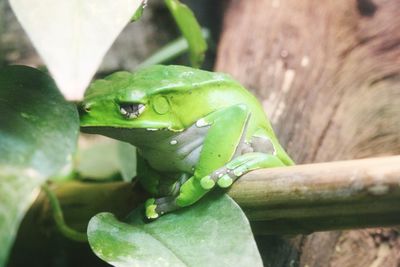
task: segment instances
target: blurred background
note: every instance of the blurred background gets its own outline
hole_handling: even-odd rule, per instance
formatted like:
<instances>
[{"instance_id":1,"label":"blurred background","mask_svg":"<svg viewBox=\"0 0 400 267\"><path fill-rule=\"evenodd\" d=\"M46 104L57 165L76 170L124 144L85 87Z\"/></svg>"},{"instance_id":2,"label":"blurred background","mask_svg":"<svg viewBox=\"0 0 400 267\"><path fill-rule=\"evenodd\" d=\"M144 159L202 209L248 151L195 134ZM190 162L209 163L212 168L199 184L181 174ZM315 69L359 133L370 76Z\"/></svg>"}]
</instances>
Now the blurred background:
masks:
<instances>
[{"instance_id":1,"label":"blurred background","mask_svg":"<svg viewBox=\"0 0 400 267\"><path fill-rule=\"evenodd\" d=\"M179 30L177 28L174 21L162 0L151 0L142 17L139 21L129 24L123 31L105 57L99 70L99 74L107 74L119 70L127 70L133 71L138 64L154 53L160 48L180 36ZM0 66L11 64L21 64L39 67L43 67L43 63L17 20L6 0L0 0ZM209 29L212 34L212 40L217 41L220 33L222 18L222 11L223 1L202 0L198 1L190 0L184 2L194 11L202 27ZM208 69L212 69L215 58L215 42L214 47L208 51L207 58L204 68ZM188 62L187 57L183 56L174 62L183 64Z\"/></svg>"}]
</instances>

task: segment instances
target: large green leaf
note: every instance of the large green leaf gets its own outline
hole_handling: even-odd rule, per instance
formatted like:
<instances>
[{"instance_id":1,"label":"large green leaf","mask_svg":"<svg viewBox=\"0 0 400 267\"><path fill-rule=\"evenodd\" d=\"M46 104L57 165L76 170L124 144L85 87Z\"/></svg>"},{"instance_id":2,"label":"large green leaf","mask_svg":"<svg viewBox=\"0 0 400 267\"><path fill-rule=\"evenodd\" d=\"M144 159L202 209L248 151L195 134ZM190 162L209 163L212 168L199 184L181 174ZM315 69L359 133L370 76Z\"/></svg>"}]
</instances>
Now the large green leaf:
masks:
<instances>
[{"instance_id":1,"label":"large green leaf","mask_svg":"<svg viewBox=\"0 0 400 267\"><path fill-rule=\"evenodd\" d=\"M135 12L141 5L143 0L56 0L42 0L38 1L26 0L9 0L13 10L22 25L64 94L69 100L80 100L83 96L84 91L89 83L101 62L103 57L121 31L130 20Z\"/></svg>"},{"instance_id":2,"label":"large green leaf","mask_svg":"<svg viewBox=\"0 0 400 267\"><path fill-rule=\"evenodd\" d=\"M27 209L38 193L40 184L71 160L71 155L75 149L79 127L78 116L75 106L66 102L57 89L52 79L43 73L35 69L22 66L12 66L0 70L0 182L0 267L5 264L10 247L14 239L20 222Z\"/></svg>"},{"instance_id":3,"label":"large green leaf","mask_svg":"<svg viewBox=\"0 0 400 267\"><path fill-rule=\"evenodd\" d=\"M226 195L211 194L193 206L175 213L165 215L153 222L147 224L143 220L143 212L141 208L137 209L130 215L125 223L118 221L111 213L101 213L92 218L88 227L88 238L93 251L102 259L115 266L121 267L134 266L262 266L262 262L247 219L237 204Z\"/></svg>"}]
</instances>

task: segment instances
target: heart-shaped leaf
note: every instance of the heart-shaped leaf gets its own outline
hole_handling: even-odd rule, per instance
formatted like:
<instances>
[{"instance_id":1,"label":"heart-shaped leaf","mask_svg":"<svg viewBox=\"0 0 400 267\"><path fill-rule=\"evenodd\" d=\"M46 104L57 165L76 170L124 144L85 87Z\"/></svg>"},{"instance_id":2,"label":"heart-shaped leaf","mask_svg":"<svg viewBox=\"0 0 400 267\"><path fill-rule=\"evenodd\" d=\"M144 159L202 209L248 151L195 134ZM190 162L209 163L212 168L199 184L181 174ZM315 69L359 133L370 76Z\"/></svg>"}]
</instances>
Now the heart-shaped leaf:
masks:
<instances>
[{"instance_id":1,"label":"heart-shaped leaf","mask_svg":"<svg viewBox=\"0 0 400 267\"><path fill-rule=\"evenodd\" d=\"M79 128L78 114L74 105L67 103L57 89L52 79L43 73L35 69L22 66L12 66L0 70L0 182L0 267L5 264L9 250L12 244L20 222L29 206L38 193L40 184L71 160L71 156L75 149Z\"/></svg>"},{"instance_id":2,"label":"heart-shaped leaf","mask_svg":"<svg viewBox=\"0 0 400 267\"><path fill-rule=\"evenodd\" d=\"M123 28L130 20L142 2L142 0L61 0L42 0L33 2L29 0L9 0L14 12L55 79L57 84L67 99L72 100L78 100L82 99L84 91L97 69L103 57Z\"/></svg>"},{"instance_id":3,"label":"heart-shaped leaf","mask_svg":"<svg viewBox=\"0 0 400 267\"><path fill-rule=\"evenodd\" d=\"M193 206L175 213L165 215L153 222L147 224L143 220L143 208L136 209L128 218L126 223L120 222L111 213L101 213L92 218L88 227L88 238L93 251L102 259L117 267L138 266L262 266L262 262L247 219L236 203L226 195L211 194Z\"/></svg>"}]
</instances>

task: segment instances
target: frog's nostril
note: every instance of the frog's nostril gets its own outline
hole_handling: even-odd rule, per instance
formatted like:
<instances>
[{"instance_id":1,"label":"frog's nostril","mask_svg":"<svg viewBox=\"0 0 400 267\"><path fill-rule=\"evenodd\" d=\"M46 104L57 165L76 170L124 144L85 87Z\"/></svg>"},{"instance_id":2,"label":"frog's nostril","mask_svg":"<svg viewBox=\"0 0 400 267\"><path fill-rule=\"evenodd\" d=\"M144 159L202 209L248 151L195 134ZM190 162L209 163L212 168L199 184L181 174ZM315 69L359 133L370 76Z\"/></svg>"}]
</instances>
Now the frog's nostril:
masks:
<instances>
[{"instance_id":1,"label":"frog's nostril","mask_svg":"<svg viewBox=\"0 0 400 267\"><path fill-rule=\"evenodd\" d=\"M83 106L83 110L86 112L90 112L90 105L88 103L84 103Z\"/></svg>"},{"instance_id":2,"label":"frog's nostril","mask_svg":"<svg viewBox=\"0 0 400 267\"><path fill-rule=\"evenodd\" d=\"M78 106L78 110L80 115L84 115L86 113L90 112L90 105L87 103L82 103Z\"/></svg>"}]
</instances>

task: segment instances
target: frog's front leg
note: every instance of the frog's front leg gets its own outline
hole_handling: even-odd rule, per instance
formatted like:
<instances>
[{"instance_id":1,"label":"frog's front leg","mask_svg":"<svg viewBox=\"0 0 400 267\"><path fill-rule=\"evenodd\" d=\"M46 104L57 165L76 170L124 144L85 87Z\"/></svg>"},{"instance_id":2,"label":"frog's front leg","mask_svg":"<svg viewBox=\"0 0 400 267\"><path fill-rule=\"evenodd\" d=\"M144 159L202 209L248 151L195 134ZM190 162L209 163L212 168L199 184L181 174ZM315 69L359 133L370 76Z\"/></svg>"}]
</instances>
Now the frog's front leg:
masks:
<instances>
[{"instance_id":1,"label":"frog's front leg","mask_svg":"<svg viewBox=\"0 0 400 267\"><path fill-rule=\"evenodd\" d=\"M181 186L189 179L189 174L183 173L178 180L169 186L165 187L159 187L160 189L165 188L169 190L163 197L157 198L151 198L147 200L145 204L146 210L146 214L147 218L151 219L155 219L160 215L176 210L180 208L176 203L175 199L179 195Z\"/></svg>"},{"instance_id":2,"label":"frog's front leg","mask_svg":"<svg viewBox=\"0 0 400 267\"><path fill-rule=\"evenodd\" d=\"M203 178L202 181L206 180L206 183L201 183L205 186L213 186L217 183L220 188L226 188L230 186L236 180L243 175L253 170L264 168L269 168L273 167L286 166L277 156L270 154L258 152L251 152L238 156L221 168L217 170L211 175L209 175ZM208 181L211 180L212 182Z\"/></svg>"},{"instance_id":3,"label":"frog's front leg","mask_svg":"<svg viewBox=\"0 0 400 267\"><path fill-rule=\"evenodd\" d=\"M208 182L201 178L211 175L216 170L228 163L234 156L237 148L244 139L246 132L246 127L250 116L250 112L246 105L239 104L216 111L197 121L196 127L210 127L205 138L200 155L199 160L195 167L194 175L180 187L179 193L176 197L170 198L152 199L146 202L146 216L151 219L155 219L160 215L182 207L193 204L212 188L204 185Z\"/></svg>"}]
</instances>

